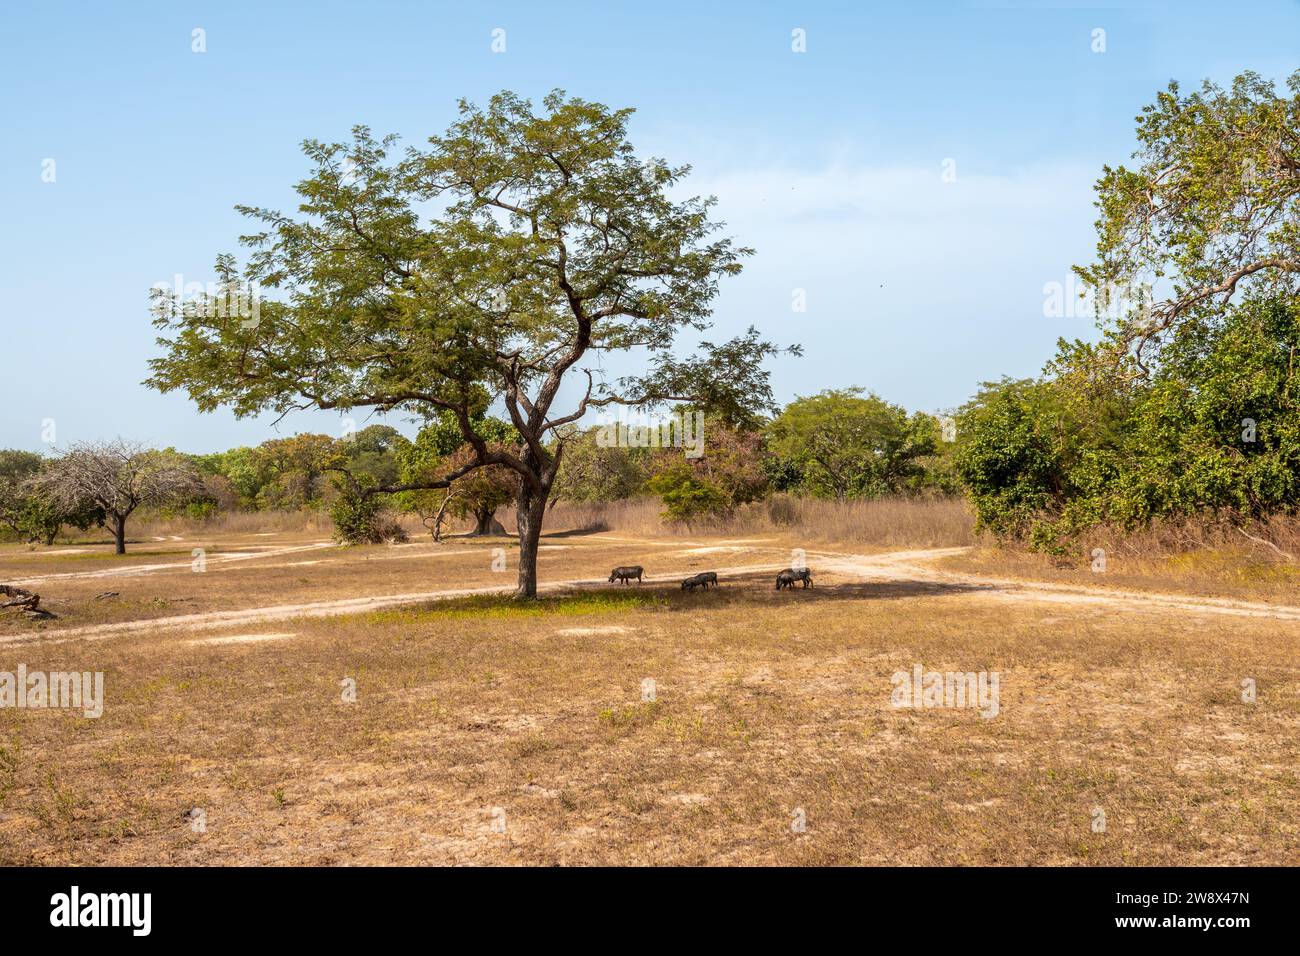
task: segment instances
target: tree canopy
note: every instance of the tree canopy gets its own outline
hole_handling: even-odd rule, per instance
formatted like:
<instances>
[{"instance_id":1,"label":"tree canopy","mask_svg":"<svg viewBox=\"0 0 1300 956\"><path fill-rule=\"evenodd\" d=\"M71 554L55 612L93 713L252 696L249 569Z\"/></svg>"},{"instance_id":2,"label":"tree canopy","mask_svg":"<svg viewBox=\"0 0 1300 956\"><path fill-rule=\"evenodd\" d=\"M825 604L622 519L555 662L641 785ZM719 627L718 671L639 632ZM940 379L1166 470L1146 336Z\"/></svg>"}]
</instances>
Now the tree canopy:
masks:
<instances>
[{"instance_id":1,"label":"tree canopy","mask_svg":"<svg viewBox=\"0 0 1300 956\"><path fill-rule=\"evenodd\" d=\"M1294 292L1300 272L1300 74L1297 70L1285 83L1290 95L1279 94L1272 83L1249 71L1236 77L1228 90L1206 80L1199 91L1184 96L1175 82L1138 116L1136 165L1105 168L1097 184L1097 260L1075 271L1098 292L1100 302L1126 295L1130 307L1106 320L1111 343L1136 359L1138 371L1149 374L1152 355L1205 314L1226 306L1242 288L1260 295Z\"/></svg>"},{"instance_id":2,"label":"tree canopy","mask_svg":"<svg viewBox=\"0 0 1300 956\"><path fill-rule=\"evenodd\" d=\"M840 498L868 496L910 490L923 471L919 460L935 452L939 437L938 421L920 412L909 416L906 410L856 388L832 389L793 401L767 426L768 448L798 476L793 482L819 496Z\"/></svg>"}]
</instances>

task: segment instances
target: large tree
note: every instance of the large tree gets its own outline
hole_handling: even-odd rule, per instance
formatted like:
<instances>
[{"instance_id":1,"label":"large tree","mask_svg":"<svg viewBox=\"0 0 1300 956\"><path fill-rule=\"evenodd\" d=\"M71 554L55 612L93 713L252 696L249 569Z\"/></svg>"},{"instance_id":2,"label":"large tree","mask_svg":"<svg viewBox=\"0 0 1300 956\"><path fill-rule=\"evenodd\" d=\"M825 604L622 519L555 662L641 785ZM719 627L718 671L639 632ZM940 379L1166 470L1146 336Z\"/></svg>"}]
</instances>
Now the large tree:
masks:
<instances>
[{"instance_id":1,"label":"large tree","mask_svg":"<svg viewBox=\"0 0 1300 956\"><path fill-rule=\"evenodd\" d=\"M238 415L306 408L452 413L473 453L471 460L448 474L416 483L375 486L376 493L444 486L476 469L496 465L516 472L520 562L517 595L535 597L537 546L548 499L565 446L547 439L594 407L696 400L732 417L772 401L761 359L778 350L751 332L693 359L675 359L672 347L680 331L705 328L720 277L737 274L748 250L734 245L709 216L714 200L669 195L690 168L638 160L626 133L631 110L615 110L556 92L546 97L542 113L510 92L495 95L484 109L462 101L459 119L444 133L390 161L393 136L377 141L365 127L355 127L351 144L304 143L315 170L299 184L299 219L272 209L238 207L264 227L242 240L253 249L241 276L232 255L217 259L220 278L272 290L254 320L213 308L184 308L161 292L155 304L164 355L153 360L150 384L164 391L184 388L203 411L229 404ZM520 439L514 448L493 447L475 428L471 416L483 389L502 404ZM605 354L630 350L646 355L645 372L608 384L599 372ZM582 397L561 412L555 407L562 385L577 374Z\"/></svg>"},{"instance_id":2,"label":"large tree","mask_svg":"<svg viewBox=\"0 0 1300 956\"><path fill-rule=\"evenodd\" d=\"M1111 343L1139 376L1148 377L1152 359L1172 338L1223 310L1242 288L1277 295L1293 294L1300 286L1300 70L1286 80L1290 95L1279 95L1274 84L1249 71L1235 78L1229 90L1206 81L1200 91L1184 96L1175 82L1138 116L1136 165L1105 168L1097 183L1098 229L1097 262L1076 270L1104 306Z\"/></svg>"}]
</instances>

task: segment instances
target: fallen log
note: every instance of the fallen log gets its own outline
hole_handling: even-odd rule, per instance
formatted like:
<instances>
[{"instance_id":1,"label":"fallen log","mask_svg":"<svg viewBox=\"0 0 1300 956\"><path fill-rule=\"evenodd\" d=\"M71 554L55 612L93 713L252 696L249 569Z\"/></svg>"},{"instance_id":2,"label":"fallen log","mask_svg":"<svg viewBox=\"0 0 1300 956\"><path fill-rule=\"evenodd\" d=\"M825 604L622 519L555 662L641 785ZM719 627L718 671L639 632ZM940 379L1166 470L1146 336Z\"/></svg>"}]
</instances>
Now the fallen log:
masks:
<instances>
[{"instance_id":1,"label":"fallen log","mask_svg":"<svg viewBox=\"0 0 1300 956\"><path fill-rule=\"evenodd\" d=\"M40 599L39 595L21 588L8 585L0 585L0 596L11 599L0 603L0 609L16 608L29 617L43 619L56 617L52 613L39 607Z\"/></svg>"}]
</instances>

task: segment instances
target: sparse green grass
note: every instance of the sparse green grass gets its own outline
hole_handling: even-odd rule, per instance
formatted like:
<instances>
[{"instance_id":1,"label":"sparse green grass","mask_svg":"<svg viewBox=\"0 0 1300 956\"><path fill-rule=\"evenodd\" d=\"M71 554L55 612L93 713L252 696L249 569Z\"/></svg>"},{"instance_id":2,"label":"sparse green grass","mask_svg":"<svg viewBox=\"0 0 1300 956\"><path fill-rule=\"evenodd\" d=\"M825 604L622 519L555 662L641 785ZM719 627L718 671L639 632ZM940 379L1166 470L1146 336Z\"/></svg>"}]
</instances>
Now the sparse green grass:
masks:
<instances>
[{"instance_id":1,"label":"sparse green grass","mask_svg":"<svg viewBox=\"0 0 1300 956\"><path fill-rule=\"evenodd\" d=\"M380 625L396 625L448 620L479 619L505 620L544 617L574 617L637 609L671 607L670 602L662 593L651 591L626 592L592 591L540 597L532 601L520 601L508 596L483 595L437 601L421 607L389 609L369 613L365 617L366 622Z\"/></svg>"}]
</instances>

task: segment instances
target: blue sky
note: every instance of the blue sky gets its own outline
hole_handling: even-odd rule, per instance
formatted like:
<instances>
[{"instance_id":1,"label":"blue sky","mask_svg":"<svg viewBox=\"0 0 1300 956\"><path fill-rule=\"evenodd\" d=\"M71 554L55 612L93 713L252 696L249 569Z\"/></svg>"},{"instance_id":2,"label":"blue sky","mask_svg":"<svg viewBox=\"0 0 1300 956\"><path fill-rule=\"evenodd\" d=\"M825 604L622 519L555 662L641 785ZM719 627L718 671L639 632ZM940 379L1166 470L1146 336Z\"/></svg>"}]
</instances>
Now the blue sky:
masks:
<instances>
[{"instance_id":1,"label":"blue sky","mask_svg":"<svg viewBox=\"0 0 1300 956\"><path fill-rule=\"evenodd\" d=\"M805 357L774 362L772 383L781 401L829 387L860 385L913 409L935 411L959 405L985 380L1036 373L1059 337L1090 336L1091 319L1043 317L1043 289L1092 252L1092 185L1104 163L1123 163L1133 150L1133 117L1173 78L1188 88L1250 69L1279 80L1300 66L1300 4L1237 4L1157 3L629 3L66 3L7 0L0 10L0 199L9 226L0 232L4 361L0 369L0 446L43 450L42 423L53 419L57 444L118 435L205 452L308 430L338 432L338 416L304 412L279 423L197 413L184 394L161 396L140 384L155 349L147 308L149 286L182 273L187 281L210 281L213 260L247 230L235 203L293 208L292 185L308 171L298 145L304 138L343 139L356 122L418 143L452 121L458 97L482 100L504 87L538 99L552 88L637 111L630 131L639 151L694 165L689 191L716 195L731 234L757 251L741 277L725 281L715 309L716 339L756 324L775 340L802 342ZM790 50L795 28L806 30L807 53ZM206 53L191 52L193 29L205 30ZM493 29L505 29L506 52L491 52ZM794 289L804 289L807 312L791 312ZM1093 52L1096 28L1105 29L1105 53ZM54 182L42 181L47 159L54 159Z\"/></svg>"}]
</instances>

